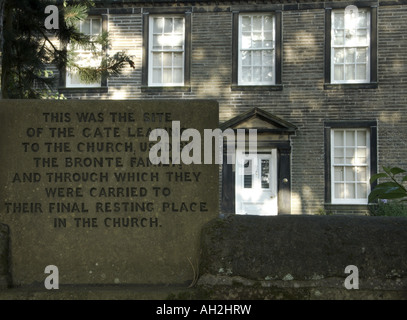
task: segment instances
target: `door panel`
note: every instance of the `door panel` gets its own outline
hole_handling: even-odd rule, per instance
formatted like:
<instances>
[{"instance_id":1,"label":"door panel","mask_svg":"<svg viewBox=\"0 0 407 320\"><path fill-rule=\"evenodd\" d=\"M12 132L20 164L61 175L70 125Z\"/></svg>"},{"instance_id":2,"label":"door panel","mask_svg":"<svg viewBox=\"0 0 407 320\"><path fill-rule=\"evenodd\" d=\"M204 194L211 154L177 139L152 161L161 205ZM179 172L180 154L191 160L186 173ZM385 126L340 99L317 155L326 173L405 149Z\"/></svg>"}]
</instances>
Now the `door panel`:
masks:
<instances>
[{"instance_id":1,"label":"door panel","mask_svg":"<svg viewBox=\"0 0 407 320\"><path fill-rule=\"evenodd\" d=\"M277 163L276 148L269 151L259 152L256 154L246 154L240 150L237 151L236 162L236 212L238 214L265 215L277 215L278 211L277 204Z\"/></svg>"}]
</instances>

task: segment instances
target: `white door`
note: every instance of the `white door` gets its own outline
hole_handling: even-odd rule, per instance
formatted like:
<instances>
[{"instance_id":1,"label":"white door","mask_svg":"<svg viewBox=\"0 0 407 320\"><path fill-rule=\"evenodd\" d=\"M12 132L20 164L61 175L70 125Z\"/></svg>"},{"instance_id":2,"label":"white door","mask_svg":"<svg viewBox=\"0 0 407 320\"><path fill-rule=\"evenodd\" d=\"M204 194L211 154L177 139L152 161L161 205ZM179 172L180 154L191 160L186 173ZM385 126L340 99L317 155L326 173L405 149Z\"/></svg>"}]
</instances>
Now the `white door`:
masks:
<instances>
[{"instance_id":1,"label":"white door","mask_svg":"<svg viewBox=\"0 0 407 320\"><path fill-rule=\"evenodd\" d=\"M276 149L262 152L260 151L255 154L247 154L242 151L237 150L236 161L236 214L265 215L277 215L278 211L277 200L277 158Z\"/></svg>"}]
</instances>

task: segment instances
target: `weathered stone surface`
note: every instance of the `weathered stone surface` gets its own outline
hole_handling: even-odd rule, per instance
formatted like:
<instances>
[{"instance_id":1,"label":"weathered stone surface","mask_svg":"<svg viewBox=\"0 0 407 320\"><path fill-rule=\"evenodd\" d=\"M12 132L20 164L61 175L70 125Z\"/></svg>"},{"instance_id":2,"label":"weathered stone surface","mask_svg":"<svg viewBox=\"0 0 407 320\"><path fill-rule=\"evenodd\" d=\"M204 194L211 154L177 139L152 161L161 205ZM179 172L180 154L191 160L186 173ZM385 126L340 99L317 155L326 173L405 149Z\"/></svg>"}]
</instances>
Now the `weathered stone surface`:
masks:
<instances>
[{"instance_id":1,"label":"weathered stone surface","mask_svg":"<svg viewBox=\"0 0 407 320\"><path fill-rule=\"evenodd\" d=\"M9 231L8 227L5 225L0 223L0 289L6 288L9 284Z\"/></svg>"},{"instance_id":2,"label":"weathered stone surface","mask_svg":"<svg viewBox=\"0 0 407 320\"><path fill-rule=\"evenodd\" d=\"M335 298L364 297L379 298L378 292L386 292L387 298L392 291L395 298L407 297L407 218L351 216L304 216L293 216L257 217L251 216L232 216L225 219L216 219L204 227L202 235L201 276L198 284L217 289L216 298L225 298L233 291L236 297L242 298L236 291L245 292L244 298L251 295L259 299L258 289L263 292L285 292L298 293L297 298L330 298L321 294L331 288L335 293ZM359 274L359 294L352 293L344 288L344 281L350 274L344 273L347 265L357 266ZM322 296L316 296L310 293L310 288L318 291ZM301 289L306 292L305 296L300 294ZM224 295L218 295L223 289Z\"/></svg>"},{"instance_id":3,"label":"weathered stone surface","mask_svg":"<svg viewBox=\"0 0 407 320\"><path fill-rule=\"evenodd\" d=\"M167 133L172 144L173 121L179 121L179 128L198 130L202 137L204 129L218 128L218 106L216 101L161 100L157 101L82 101L4 100L0 104L0 221L10 227L11 272L14 285L44 284L46 265L58 266L60 284L189 284L194 276L189 260L196 262L199 254L199 238L201 226L218 215L218 165L196 164L152 165L148 152L158 141L149 139L152 129L163 128ZM163 148L170 148L163 142Z\"/></svg>"}]
</instances>

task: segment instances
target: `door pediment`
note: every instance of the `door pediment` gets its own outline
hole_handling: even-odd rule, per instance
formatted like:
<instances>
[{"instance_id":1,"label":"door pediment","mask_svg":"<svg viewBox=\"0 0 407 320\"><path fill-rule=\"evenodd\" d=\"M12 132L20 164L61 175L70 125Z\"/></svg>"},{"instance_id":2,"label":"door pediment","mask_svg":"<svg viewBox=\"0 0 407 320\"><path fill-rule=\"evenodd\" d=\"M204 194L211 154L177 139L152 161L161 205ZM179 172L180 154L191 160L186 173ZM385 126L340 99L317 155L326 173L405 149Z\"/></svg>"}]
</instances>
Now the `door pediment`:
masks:
<instances>
[{"instance_id":1,"label":"door pediment","mask_svg":"<svg viewBox=\"0 0 407 320\"><path fill-rule=\"evenodd\" d=\"M220 127L223 130L230 128L233 129L256 129L258 132L263 133L284 134L287 135L295 134L297 127L291 123L269 113L259 108L254 108L246 112L223 123Z\"/></svg>"}]
</instances>

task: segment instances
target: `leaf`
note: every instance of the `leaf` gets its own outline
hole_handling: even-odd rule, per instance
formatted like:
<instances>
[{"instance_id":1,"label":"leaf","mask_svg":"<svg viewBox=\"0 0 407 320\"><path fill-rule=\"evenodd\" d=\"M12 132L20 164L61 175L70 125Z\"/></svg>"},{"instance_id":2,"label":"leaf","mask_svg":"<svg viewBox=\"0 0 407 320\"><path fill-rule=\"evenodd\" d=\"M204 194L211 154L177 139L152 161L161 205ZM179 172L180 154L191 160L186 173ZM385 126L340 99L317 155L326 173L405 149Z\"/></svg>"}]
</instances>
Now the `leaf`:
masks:
<instances>
[{"instance_id":1,"label":"leaf","mask_svg":"<svg viewBox=\"0 0 407 320\"><path fill-rule=\"evenodd\" d=\"M385 173L379 173L374 175L370 178L370 183L372 183L378 179L381 178L385 178L389 176ZM407 179L407 176L406 177Z\"/></svg>"},{"instance_id":2,"label":"leaf","mask_svg":"<svg viewBox=\"0 0 407 320\"><path fill-rule=\"evenodd\" d=\"M383 170L389 175L391 175L391 171L389 170L392 170L388 167L383 166Z\"/></svg>"},{"instance_id":3,"label":"leaf","mask_svg":"<svg viewBox=\"0 0 407 320\"><path fill-rule=\"evenodd\" d=\"M402 186L395 182L385 182L377 185L370 193L368 198L369 202L373 202L378 199L390 199L403 198L407 196L407 193L403 186Z\"/></svg>"},{"instance_id":4,"label":"leaf","mask_svg":"<svg viewBox=\"0 0 407 320\"><path fill-rule=\"evenodd\" d=\"M387 190L393 188L398 188L402 189L402 185L401 187L398 183L391 181L390 182L386 182L380 183L374 188L375 190L378 189L382 189Z\"/></svg>"},{"instance_id":5,"label":"leaf","mask_svg":"<svg viewBox=\"0 0 407 320\"><path fill-rule=\"evenodd\" d=\"M398 192L393 192L389 194L387 194L385 199L398 199L406 197L406 193L404 192L396 193Z\"/></svg>"},{"instance_id":6,"label":"leaf","mask_svg":"<svg viewBox=\"0 0 407 320\"><path fill-rule=\"evenodd\" d=\"M393 175L397 175L397 174L406 172L407 171L398 167L394 167L390 169L390 171Z\"/></svg>"}]
</instances>

